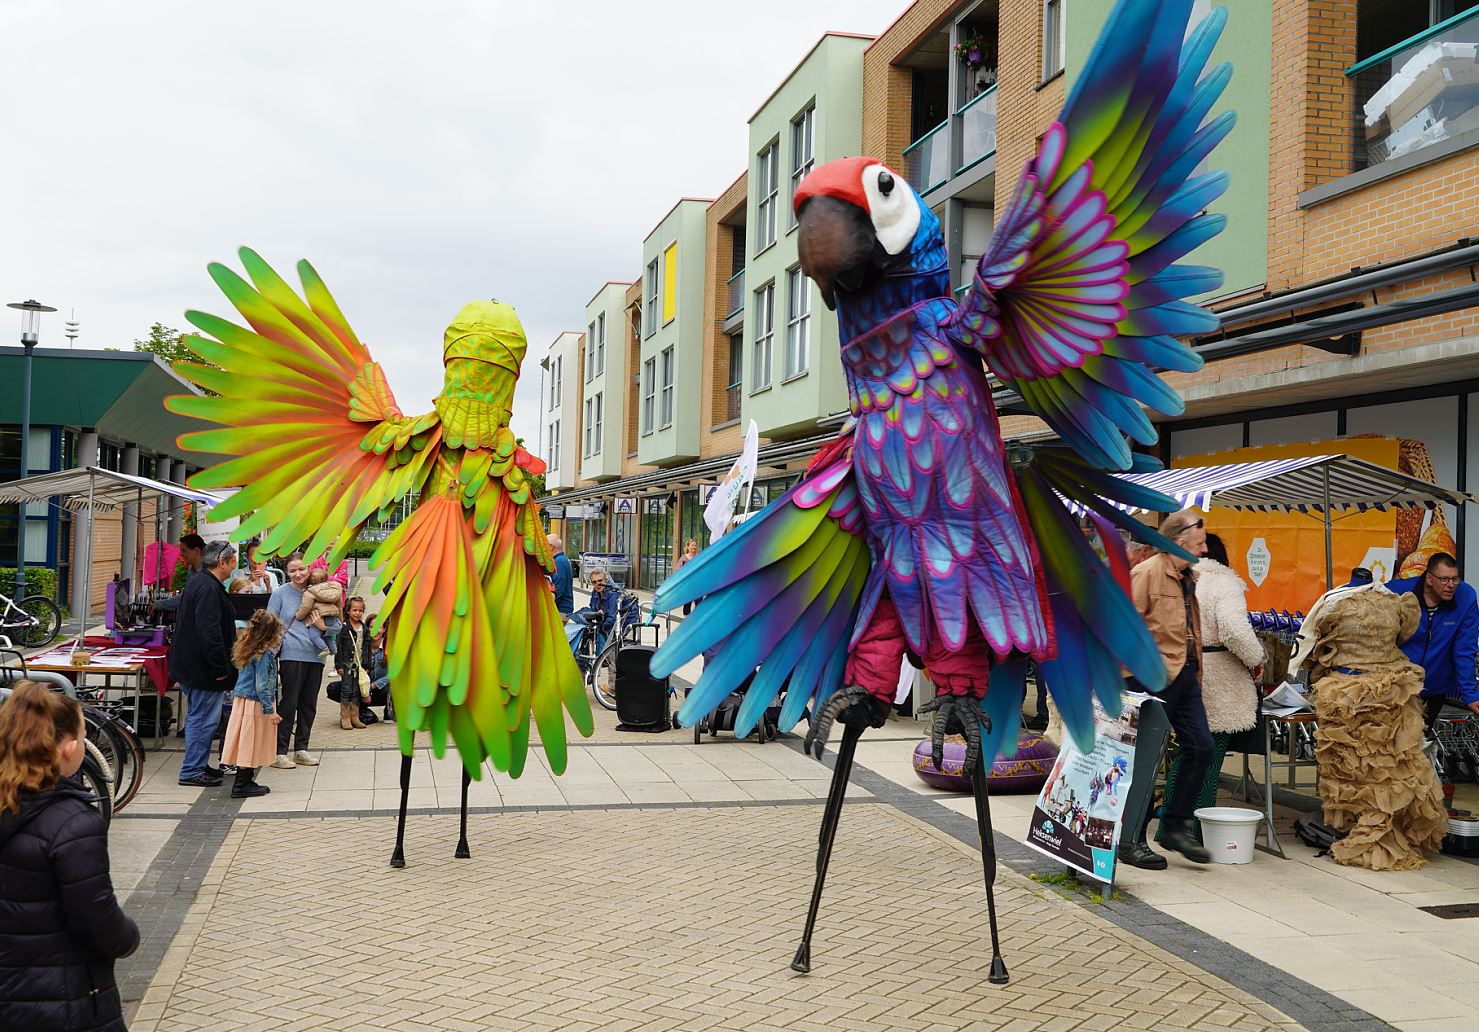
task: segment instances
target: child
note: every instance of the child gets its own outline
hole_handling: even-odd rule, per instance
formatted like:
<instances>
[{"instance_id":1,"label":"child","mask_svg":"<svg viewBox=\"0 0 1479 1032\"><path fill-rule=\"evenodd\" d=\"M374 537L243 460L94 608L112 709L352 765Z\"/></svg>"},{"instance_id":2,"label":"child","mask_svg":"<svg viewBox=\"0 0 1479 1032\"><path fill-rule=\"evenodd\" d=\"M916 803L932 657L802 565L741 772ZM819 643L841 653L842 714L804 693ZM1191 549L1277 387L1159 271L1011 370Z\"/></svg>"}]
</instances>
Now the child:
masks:
<instances>
[{"instance_id":1,"label":"child","mask_svg":"<svg viewBox=\"0 0 1479 1032\"><path fill-rule=\"evenodd\" d=\"M333 654L327 643L336 641L342 622L344 599L344 588L336 581L330 580L325 567L311 570L308 587L303 590L303 598L296 615L297 621L306 622L316 613L322 623L322 634L317 642L322 656L326 657Z\"/></svg>"},{"instance_id":2,"label":"child","mask_svg":"<svg viewBox=\"0 0 1479 1032\"><path fill-rule=\"evenodd\" d=\"M256 782L257 769L273 761L276 751L276 733L282 717L275 710L278 669L277 650L284 634L281 622L268 609L254 612L245 632L239 635L231 657L239 672L234 692L230 719L224 736L221 756L223 764L236 765L236 774L231 793L232 798L247 798L269 794L270 788Z\"/></svg>"},{"instance_id":3,"label":"child","mask_svg":"<svg viewBox=\"0 0 1479 1032\"><path fill-rule=\"evenodd\" d=\"M395 721L393 701L390 694L390 683L388 675L388 662L385 651L386 641L386 631L382 626L372 639L373 644L371 673L372 679L372 692L384 691L385 702L382 719L390 724ZM366 618L367 625L374 629L378 619L378 614L369 614Z\"/></svg>"},{"instance_id":4,"label":"child","mask_svg":"<svg viewBox=\"0 0 1479 1032\"><path fill-rule=\"evenodd\" d=\"M365 620L365 603L362 598L352 597L347 604L347 622L339 633L335 662L336 669L341 681L341 730L367 727L360 715L360 706L370 702L373 660L373 644L370 632Z\"/></svg>"},{"instance_id":5,"label":"child","mask_svg":"<svg viewBox=\"0 0 1479 1032\"><path fill-rule=\"evenodd\" d=\"M92 797L69 778L78 771L85 755L83 715L80 703L35 682L22 681L0 707L0 915L0 1029L81 1028L122 1031L125 1027L113 962L132 953L139 943L139 929L118 905L110 880L106 822L90 803Z\"/></svg>"}]
</instances>

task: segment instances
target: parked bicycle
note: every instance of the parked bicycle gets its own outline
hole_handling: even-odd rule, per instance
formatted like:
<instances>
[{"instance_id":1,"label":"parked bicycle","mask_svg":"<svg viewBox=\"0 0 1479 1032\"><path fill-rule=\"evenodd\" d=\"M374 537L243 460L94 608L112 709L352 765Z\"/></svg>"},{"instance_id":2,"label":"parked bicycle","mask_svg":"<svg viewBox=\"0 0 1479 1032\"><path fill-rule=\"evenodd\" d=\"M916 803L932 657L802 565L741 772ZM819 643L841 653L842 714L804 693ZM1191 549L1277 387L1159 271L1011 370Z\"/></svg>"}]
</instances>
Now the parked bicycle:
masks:
<instances>
[{"instance_id":1,"label":"parked bicycle","mask_svg":"<svg viewBox=\"0 0 1479 1032\"><path fill-rule=\"evenodd\" d=\"M622 648L640 643L640 628L651 616L650 608L644 608L636 595L627 591L619 591L617 601L617 616L615 625L604 643L600 643L595 626L588 625L575 644L575 656L588 688L597 702L607 710L616 711L616 688L617 658Z\"/></svg>"},{"instance_id":2,"label":"parked bicycle","mask_svg":"<svg viewBox=\"0 0 1479 1032\"><path fill-rule=\"evenodd\" d=\"M79 769L71 778L92 796L92 804L104 818L105 823L109 823L114 812L114 774L103 752L91 737L92 730L89 725L88 736L84 741L86 752ZM0 684L0 705L4 704L11 694L11 688Z\"/></svg>"},{"instance_id":3,"label":"parked bicycle","mask_svg":"<svg viewBox=\"0 0 1479 1032\"><path fill-rule=\"evenodd\" d=\"M42 595L30 595L16 601L0 592L0 637L4 637L30 648L38 648L51 644L60 635L62 618L60 610L52 600Z\"/></svg>"}]
</instances>

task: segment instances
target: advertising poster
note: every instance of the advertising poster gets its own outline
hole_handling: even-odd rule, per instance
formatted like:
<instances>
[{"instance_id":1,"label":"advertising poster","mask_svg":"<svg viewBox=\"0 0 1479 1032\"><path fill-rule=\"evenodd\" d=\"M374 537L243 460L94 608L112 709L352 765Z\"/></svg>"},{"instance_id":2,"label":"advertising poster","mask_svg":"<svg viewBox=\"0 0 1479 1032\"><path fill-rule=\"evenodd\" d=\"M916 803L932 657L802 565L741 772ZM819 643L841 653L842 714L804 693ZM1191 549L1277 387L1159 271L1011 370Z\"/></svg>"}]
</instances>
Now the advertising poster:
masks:
<instances>
[{"instance_id":1,"label":"advertising poster","mask_svg":"<svg viewBox=\"0 0 1479 1032\"><path fill-rule=\"evenodd\" d=\"M1066 741L1036 801L1026 844L1078 871L1105 882L1113 880L1116 849L1132 777L1139 718L1138 700L1126 698L1120 718L1110 718L1095 705L1099 718L1093 750L1083 753L1070 740Z\"/></svg>"}]
</instances>

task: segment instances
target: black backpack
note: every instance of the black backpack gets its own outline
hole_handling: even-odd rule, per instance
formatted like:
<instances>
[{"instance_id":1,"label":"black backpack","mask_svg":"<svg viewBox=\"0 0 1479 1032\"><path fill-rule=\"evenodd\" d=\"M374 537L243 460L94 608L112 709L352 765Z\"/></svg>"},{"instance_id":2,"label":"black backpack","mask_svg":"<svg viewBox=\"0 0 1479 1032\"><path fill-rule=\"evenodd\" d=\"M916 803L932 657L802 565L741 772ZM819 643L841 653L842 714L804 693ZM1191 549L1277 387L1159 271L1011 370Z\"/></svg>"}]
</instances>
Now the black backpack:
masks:
<instances>
[{"instance_id":1,"label":"black backpack","mask_svg":"<svg viewBox=\"0 0 1479 1032\"><path fill-rule=\"evenodd\" d=\"M1316 857L1327 855L1335 842L1345 837L1347 833L1339 832L1322 822L1316 814L1307 814L1296 819L1293 826L1294 833L1301 842L1310 847L1318 850Z\"/></svg>"}]
</instances>

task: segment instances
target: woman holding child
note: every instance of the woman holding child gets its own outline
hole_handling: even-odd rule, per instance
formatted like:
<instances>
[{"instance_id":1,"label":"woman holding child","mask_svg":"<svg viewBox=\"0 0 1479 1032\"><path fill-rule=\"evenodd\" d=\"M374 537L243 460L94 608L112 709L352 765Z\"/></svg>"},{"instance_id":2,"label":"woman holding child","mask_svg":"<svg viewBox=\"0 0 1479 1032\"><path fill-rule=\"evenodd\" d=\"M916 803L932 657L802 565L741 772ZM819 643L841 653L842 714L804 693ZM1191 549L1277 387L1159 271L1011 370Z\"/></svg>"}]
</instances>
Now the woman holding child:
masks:
<instances>
[{"instance_id":1,"label":"woman holding child","mask_svg":"<svg viewBox=\"0 0 1479 1032\"><path fill-rule=\"evenodd\" d=\"M319 761L307 752L323 671L323 656L327 653L326 625L319 609L310 600L305 610L305 592L309 585L310 569L298 553L288 559L286 570L288 582L275 590L269 600L268 611L282 623L284 629L279 656L279 673L282 689L276 738L277 756L271 767L282 769L316 765ZM308 612L306 619L299 619L299 612ZM294 752L289 753L290 739Z\"/></svg>"}]
</instances>

